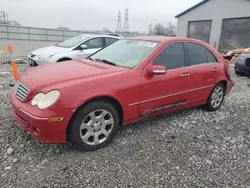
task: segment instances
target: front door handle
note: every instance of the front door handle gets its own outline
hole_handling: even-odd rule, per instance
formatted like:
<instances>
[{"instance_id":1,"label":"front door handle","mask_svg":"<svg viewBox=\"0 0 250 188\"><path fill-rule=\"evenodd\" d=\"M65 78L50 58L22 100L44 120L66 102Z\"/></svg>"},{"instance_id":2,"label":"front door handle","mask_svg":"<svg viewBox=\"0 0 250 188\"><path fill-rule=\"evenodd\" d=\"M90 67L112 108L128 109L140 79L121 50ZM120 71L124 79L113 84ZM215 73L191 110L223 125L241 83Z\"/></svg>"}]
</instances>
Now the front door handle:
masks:
<instances>
[{"instance_id":1,"label":"front door handle","mask_svg":"<svg viewBox=\"0 0 250 188\"><path fill-rule=\"evenodd\" d=\"M214 67L214 69L213 67L211 71L214 72L218 71L218 67Z\"/></svg>"},{"instance_id":2,"label":"front door handle","mask_svg":"<svg viewBox=\"0 0 250 188\"><path fill-rule=\"evenodd\" d=\"M189 77L190 75L190 73L185 73L181 74L181 77Z\"/></svg>"}]
</instances>

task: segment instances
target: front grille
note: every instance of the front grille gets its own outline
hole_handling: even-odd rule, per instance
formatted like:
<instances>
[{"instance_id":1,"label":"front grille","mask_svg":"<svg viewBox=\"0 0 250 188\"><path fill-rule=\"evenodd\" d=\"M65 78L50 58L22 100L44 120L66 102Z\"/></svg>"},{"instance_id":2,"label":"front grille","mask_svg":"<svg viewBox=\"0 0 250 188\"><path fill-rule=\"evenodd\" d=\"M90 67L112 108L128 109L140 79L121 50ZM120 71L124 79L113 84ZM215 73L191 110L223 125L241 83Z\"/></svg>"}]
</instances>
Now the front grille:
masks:
<instances>
[{"instance_id":1,"label":"front grille","mask_svg":"<svg viewBox=\"0 0 250 188\"><path fill-rule=\"evenodd\" d=\"M247 58L246 62L246 66L250 67L250 58Z\"/></svg>"},{"instance_id":2,"label":"front grille","mask_svg":"<svg viewBox=\"0 0 250 188\"><path fill-rule=\"evenodd\" d=\"M26 87L26 86L19 82L16 87L16 98L22 102L25 102L28 95L30 91L29 88Z\"/></svg>"},{"instance_id":3,"label":"front grille","mask_svg":"<svg viewBox=\"0 0 250 188\"><path fill-rule=\"evenodd\" d=\"M31 53L30 54L31 59L32 58L36 57L37 56Z\"/></svg>"}]
</instances>

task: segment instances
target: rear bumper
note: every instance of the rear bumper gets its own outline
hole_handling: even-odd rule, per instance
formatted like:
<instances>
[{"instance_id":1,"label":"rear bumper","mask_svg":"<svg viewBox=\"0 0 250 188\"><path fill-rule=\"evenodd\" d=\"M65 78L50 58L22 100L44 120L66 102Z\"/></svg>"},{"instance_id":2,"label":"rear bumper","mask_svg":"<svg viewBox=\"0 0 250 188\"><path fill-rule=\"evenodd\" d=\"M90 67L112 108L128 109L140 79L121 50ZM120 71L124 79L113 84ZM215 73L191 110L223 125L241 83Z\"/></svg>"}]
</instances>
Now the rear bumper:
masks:
<instances>
[{"instance_id":1,"label":"rear bumper","mask_svg":"<svg viewBox=\"0 0 250 188\"><path fill-rule=\"evenodd\" d=\"M235 82L231 81L233 80L228 80L227 82L227 86L226 95L230 93L232 89L235 85Z\"/></svg>"},{"instance_id":2,"label":"rear bumper","mask_svg":"<svg viewBox=\"0 0 250 188\"><path fill-rule=\"evenodd\" d=\"M14 116L18 124L18 126L24 129L31 134L33 138L42 143L66 143L66 130L69 122L74 112L74 109L52 110L51 109L39 110L36 106L32 106L29 102L27 103L23 103L16 99L14 92L12 90L10 98ZM49 120L53 117L63 117L62 121L54 123L50 123Z\"/></svg>"}]
</instances>

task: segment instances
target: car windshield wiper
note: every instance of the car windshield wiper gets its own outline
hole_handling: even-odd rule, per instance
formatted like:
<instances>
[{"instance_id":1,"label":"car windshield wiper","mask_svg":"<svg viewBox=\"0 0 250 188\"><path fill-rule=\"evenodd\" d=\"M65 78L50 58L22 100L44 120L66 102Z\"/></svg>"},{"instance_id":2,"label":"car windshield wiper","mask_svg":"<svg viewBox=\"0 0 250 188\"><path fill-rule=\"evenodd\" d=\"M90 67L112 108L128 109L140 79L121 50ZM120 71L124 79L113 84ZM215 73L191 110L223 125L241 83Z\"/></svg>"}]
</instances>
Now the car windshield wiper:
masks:
<instances>
[{"instance_id":1,"label":"car windshield wiper","mask_svg":"<svg viewBox=\"0 0 250 188\"><path fill-rule=\"evenodd\" d=\"M91 57L86 57L86 59L93 60Z\"/></svg>"},{"instance_id":2,"label":"car windshield wiper","mask_svg":"<svg viewBox=\"0 0 250 188\"><path fill-rule=\"evenodd\" d=\"M115 66L117 66L117 64L107 60L103 59L95 59L95 61L103 62L103 63Z\"/></svg>"}]
</instances>

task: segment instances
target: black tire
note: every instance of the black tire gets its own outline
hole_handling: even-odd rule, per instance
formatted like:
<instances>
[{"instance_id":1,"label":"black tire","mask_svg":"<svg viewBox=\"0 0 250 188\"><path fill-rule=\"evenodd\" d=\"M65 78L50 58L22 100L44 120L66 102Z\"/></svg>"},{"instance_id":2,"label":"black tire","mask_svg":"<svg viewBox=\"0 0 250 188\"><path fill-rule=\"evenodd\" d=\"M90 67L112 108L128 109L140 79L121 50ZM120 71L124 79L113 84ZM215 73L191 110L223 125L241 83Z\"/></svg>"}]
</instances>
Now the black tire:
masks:
<instances>
[{"instance_id":1,"label":"black tire","mask_svg":"<svg viewBox=\"0 0 250 188\"><path fill-rule=\"evenodd\" d=\"M209 96L208 101L207 99L207 104L205 105L205 109L208 111L216 111L220 108L223 103L225 95L225 91L226 89L224 85L225 84L219 83L213 88L213 89L210 95ZM214 104L213 106L213 101L212 97L215 92L216 92L217 88L220 88L221 89L223 93L222 94L221 102L215 106Z\"/></svg>"},{"instance_id":2,"label":"black tire","mask_svg":"<svg viewBox=\"0 0 250 188\"><path fill-rule=\"evenodd\" d=\"M114 137L118 130L119 124L119 115L115 107L111 104L107 102L103 101L93 101L95 102L91 102L84 106L75 113L69 125L68 134L69 140L73 145L74 146L80 150L85 151L93 151L104 147L110 143ZM112 115L113 121L113 127L105 141L97 145L91 145L84 142L81 137L82 132L80 132L82 122L88 117L90 113L95 111L98 110L103 110L108 112ZM94 134L93 132L90 134ZM97 136L98 137L101 135ZM94 140L94 135L93 138Z\"/></svg>"}]
</instances>

